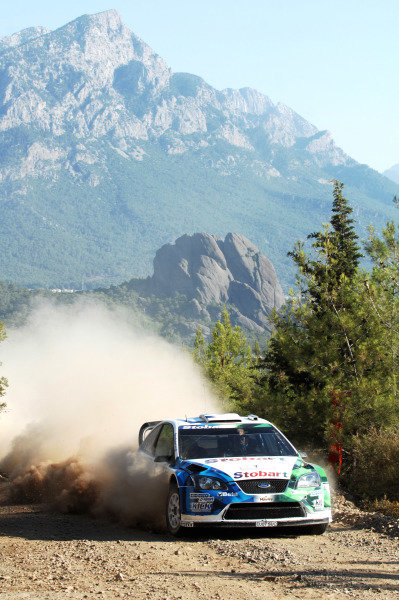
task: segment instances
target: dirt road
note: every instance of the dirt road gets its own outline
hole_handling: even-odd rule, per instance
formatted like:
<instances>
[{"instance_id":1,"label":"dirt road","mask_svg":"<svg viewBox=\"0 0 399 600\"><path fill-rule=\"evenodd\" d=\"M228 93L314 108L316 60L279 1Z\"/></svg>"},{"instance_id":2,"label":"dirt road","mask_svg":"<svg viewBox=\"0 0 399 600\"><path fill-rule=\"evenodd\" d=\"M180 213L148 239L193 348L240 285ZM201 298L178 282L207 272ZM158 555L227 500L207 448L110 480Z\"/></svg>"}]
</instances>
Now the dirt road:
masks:
<instances>
[{"instance_id":1,"label":"dirt road","mask_svg":"<svg viewBox=\"0 0 399 600\"><path fill-rule=\"evenodd\" d=\"M399 537L394 523L387 527L387 533L379 533L366 527L357 528L346 521L359 522L359 515L350 508L346 508L324 536L297 536L262 530L217 532L197 534L191 532L188 538L176 540L169 536L129 528L84 516L58 514L40 506L8 505L0 497L0 600L15 600L98 599L111 600L115 598L184 600L193 598L246 600L298 598L302 600L328 598L390 599L399 597Z\"/></svg>"}]
</instances>

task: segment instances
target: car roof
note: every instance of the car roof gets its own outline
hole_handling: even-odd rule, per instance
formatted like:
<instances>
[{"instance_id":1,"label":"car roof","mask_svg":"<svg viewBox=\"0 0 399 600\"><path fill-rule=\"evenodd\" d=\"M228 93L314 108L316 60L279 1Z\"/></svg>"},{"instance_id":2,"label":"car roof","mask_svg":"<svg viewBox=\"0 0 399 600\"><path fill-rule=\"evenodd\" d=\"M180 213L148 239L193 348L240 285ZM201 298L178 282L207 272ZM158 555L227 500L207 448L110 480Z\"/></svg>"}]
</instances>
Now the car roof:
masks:
<instances>
[{"instance_id":1,"label":"car roof","mask_svg":"<svg viewBox=\"0 0 399 600\"><path fill-rule=\"evenodd\" d=\"M255 415L241 416L235 413L216 414L214 413L205 413L207 414L202 414L196 417L188 417L177 419L172 419L168 422L174 423L177 427L184 426L188 427L191 426L197 428L207 428L210 426L219 426L224 427L235 426L238 424L270 424L270 422Z\"/></svg>"}]
</instances>

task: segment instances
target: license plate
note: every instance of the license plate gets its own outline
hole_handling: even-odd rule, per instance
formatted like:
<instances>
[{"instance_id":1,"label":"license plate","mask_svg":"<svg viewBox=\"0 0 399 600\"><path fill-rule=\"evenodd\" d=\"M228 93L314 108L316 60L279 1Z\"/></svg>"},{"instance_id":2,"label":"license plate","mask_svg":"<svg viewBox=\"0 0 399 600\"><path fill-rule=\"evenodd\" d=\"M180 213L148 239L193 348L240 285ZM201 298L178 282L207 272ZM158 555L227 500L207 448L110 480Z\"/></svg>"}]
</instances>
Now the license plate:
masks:
<instances>
[{"instance_id":1,"label":"license plate","mask_svg":"<svg viewBox=\"0 0 399 600\"><path fill-rule=\"evenodd\" d=\"M194 522L190 521L181 521L181 526L183 527L187 527L189 528L194 527Z\"/></svg>"},{"instance_id":2,"label":"license plate","mask_svg":"<svg viewBox=\"0 0 399 600\"><path fill-rule=\"evenodd\" d=\"M256 521L256 527L275 527L279 524L278 523L277 521L265 520L258 520L260 521Z\"/></svg>"}]
</instances>

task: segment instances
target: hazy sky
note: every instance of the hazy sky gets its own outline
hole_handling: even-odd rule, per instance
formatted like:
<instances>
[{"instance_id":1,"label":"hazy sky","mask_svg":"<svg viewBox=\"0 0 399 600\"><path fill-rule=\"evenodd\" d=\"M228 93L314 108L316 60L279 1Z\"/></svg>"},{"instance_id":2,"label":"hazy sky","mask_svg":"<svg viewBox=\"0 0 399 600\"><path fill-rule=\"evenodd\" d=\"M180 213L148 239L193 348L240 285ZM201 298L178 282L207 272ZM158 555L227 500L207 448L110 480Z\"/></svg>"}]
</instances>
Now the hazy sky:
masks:
<instances>
[{"instance_id":1,"label":"hazy sky","mask_svg":"<svg viewBox=\"0 0 399 600\"><path fill-rule=\"evenodd\" d=\"M250 86L266 94L275 102L284 102L321 129L329 129L340 146L358 161L366 163L378 170L383 170L399 162L399 0L129 0L68 0L59 4L49 0L0 0L0 37L32 25L41 25L54 29L83 14L115 8L120 12L126 25L160 54L175 71L185 71L199 75L216 88Z\"/></svg>"}]
</instances>

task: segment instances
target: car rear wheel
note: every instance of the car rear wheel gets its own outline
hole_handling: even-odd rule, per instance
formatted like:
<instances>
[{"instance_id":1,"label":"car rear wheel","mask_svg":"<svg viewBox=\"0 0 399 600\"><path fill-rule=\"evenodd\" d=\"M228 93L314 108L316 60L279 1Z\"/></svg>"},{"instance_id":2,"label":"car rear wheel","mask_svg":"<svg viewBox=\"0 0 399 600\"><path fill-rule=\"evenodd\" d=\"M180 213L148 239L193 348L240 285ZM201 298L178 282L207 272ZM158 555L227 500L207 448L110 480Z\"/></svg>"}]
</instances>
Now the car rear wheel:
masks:
<instances>
[{"instance_id":1,"label":"car rear wheel","mask_svg":"<svg viewBox=\"0 0 399 600\"><path fill-rule=\"evenodd\" d=\"M166 507L166 522L168 531L173 535L177 536L180 535L182 529L181 524L181 516L180 497L179 490L176 484L171 484L168 496Z\"/></svg>"}]
</instances>

